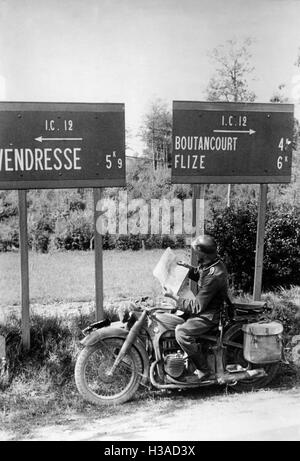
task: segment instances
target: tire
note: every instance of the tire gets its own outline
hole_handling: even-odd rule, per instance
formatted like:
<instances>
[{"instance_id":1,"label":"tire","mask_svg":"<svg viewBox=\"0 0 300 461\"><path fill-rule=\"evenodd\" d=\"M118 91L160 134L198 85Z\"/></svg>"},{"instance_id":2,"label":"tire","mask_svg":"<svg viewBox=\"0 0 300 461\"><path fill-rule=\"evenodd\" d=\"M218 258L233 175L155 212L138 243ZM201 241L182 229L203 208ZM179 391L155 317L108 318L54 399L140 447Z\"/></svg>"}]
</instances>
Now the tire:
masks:
<instances>
[{"instance_id":1,"label":"tire","mask_svg":"<svg viewBox=\"0 0 300 461\"><path fill-rule=\"evenodd\" d=\"M119 365L112 376L108 376L106 373L111 367L116 357L124 342L124 339L116 338L106 338L92 346L84 348L80 353L77 359L75 367L75 380L78 390L85 400L97 404L111 405L123 403L131 399L137 390L140 384L143 367L142 359L133 345Z\"/></svg>"},{"instance_id":2,"label":"tire","mask_svg":"<svg viewBox=\"0 0 300 461\"><path fill-rule=\"evenodd\" d=\"M243 355L243 349L232 346L227 345L226 348L227 348L225 358L225 366L228 364L239 364L244 367L248 367L251 369L259 368L263 368L266 372L268 376L254 378L250 378L245 380L238 381L232 388L238 392L245 392L263 388L270 384L276 375L278 371L279 366L279 362L267 364L252 364L245 359ZM243 336L242 325L237 324L232 327L228 331L224 336L224 342L227 340L235 342L243 345Z\"/></svg>"}]
</instances>

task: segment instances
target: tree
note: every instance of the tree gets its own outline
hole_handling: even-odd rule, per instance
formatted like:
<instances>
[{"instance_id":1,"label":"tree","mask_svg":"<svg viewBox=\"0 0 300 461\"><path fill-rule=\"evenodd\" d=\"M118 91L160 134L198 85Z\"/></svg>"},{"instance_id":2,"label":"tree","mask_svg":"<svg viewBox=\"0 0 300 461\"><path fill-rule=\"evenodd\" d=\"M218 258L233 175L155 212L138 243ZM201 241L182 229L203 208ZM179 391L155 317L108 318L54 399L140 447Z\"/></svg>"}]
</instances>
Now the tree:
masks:
<instances>
[{"instance_id":1,"label":"tree","mask_svg":"<svg viewBox=\"0 0 300 461\"><path fill-rule=\"evenodd\" d=\"M147 146L145 154L149 157L153 159L153 168L156 169L160 166L164 167L168 167L170 163L171 155L172 122L172 118L171 113L168 109L166 104L161 99L157 99L151 103L148 112L145 114L140 136Z\"/></svg>"},{"instance_id":2,"label":"tree","mask_svg":"<svg viewBox=\"0 0 300 461\"><path fill-rule=\"evenodd\" d=\"M279 85L273 93L272 97L270 98L270 102L277 103L288 103L288 98L285 92L286 88L286 84L283 83Z\"/></svg>"},{"instance_id":3,"label":"tree","mask_svg":"<svg viewBox=\"0 0 300 461\"><path fill-rule=\"evenodd\" d=\"M295 208L299 208L300 188L300 172L299 139L300 127L299 120L294 117L293 137L293 141L292 145L293 149L292 164L292 176L290 184L281 184L269 186L269 204L276 206L283 203L288 204ZM295 91L292 92L291 99L287 92L287 85L283 83L276 88L270 100L272 103L288 103L294 100L296 103L299 92L298 88L294 88ZM296 67L300 68L300 47L299 49L297 58L295 64ZM299 84L297 80L294 84Z\"/></svg>"},{"instance_id":4,"label":"tree","mask_svg":"<svg viewBox=\"0 0 300 461\"><path fill-rule=\"evenodd\" d=\"M236 39L228 40L225 45L221 45L213 49L209 55L211 59L217 66L214 74L209 81L207 88L207 96L209 101L247 102L253 102L256 97L255 93L249 89L247 81L250 74L254 71L254 67L250 63L251 58L250 47L252 43L252 39L248 38L240 42Z\"/></svg>"},{"instance_id":5,"label":"tree","mask_svg":"<svg viewBox=\"0 0 300 461\"><path fill-rule=\"evenodd\" d=\"M295 100L295 103L300 103L300 86L299 73L296 77L296 81L294 82L295 86L293 89L293 96ZM296 145L299 143L300 131L300 127L299 120L295 118L294 133L294 141ZM295 65L299 70L300 72L300 46L298 49L298 53Z\"/></svg>"},{"instance_id":6,"label":"tree","mask_svg":"<svg viewBox=\"0 0 300 461\"><path fill-rule=\"evenodd\" d=\"M272 97L270 98L270 102L275 103L288 103L291 101L290 100L286 93L286 84L282 83L277 88L273 93ZM294 118L293 137L293 149L296 150L297 148L299 137L299 122L297 118Z\"/></svg>"}]
</instances>

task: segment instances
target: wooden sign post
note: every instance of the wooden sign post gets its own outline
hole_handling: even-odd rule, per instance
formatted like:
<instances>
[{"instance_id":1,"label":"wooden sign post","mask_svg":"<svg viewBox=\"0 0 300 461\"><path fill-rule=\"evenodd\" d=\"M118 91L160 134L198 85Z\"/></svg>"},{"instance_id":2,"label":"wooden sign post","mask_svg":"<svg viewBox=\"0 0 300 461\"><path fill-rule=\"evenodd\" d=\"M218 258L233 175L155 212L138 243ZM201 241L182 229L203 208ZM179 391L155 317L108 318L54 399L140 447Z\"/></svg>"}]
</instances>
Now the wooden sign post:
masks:
<instances>
[{"instance_id":1,"label":"wooden sign post","mask_svg":"<svg viewBox=\"0 0 300 461\"><path fill-rule=\"evenodd\" d=\"M29 277L28 254L28 243L27 220L27 202L26 198L27 192L26 190L18 190L19 212L19 221L20 253L21 287L21 306L22 336L22 343L25 350L30 350L30 324L29 301Z\"/></svg>"},{"instance_id":2,"label":"wooden sign post","mask_svg":"<svg viewBox=\"0 0 300 461\"><path fill-rule=\"evenodd\" d=\"M94 206L94 240L95 280L95 293L96 315L96 321L104 320L103 294L103 257L102 238L102 234L98 232L96 223L98 218L99 211L98 205L101 201L102 192L101 188L93 188Z\"/></svg>"},{"instance_id":3,"label":"wooden sign post","mask_svg":"<svg viewBox=\"0 0 300 461\"><path fill-rule=\"evenodd\" d=\"M258 216L256 241L255 264L254 284L253 297L253 301L259 301L261 298L262 278L263 266L264 242L265 230L265 223L267 200L267 184L261 184L260 186L259 205Z\"/></svg>"},{"instance_id":4,"label":"wooden sign post","mask_svg":"<svg viewBox=\"0 0 300 461\"><path fill-rule=\"evenodd\" d=\"M3 361L6 357L6 340L4 336L0 335L0 365L2 360Z\"/></svg>"},{"instance_id":5,"label":"wooden sign post","mask_svg":"<svg viewBox=\"0 0 300 461\"><path fill-rule=\"evenodd\" d=\"M0 189L19 190L20 243L21 265L22 342L25 349L30 349L29 276L28 263L27 213L26 189L51 188L76 188L93 187L94 191L95 214L101 197L101 187L122 187L126 186L125 167L125 133L124 104L57 103L4 102L0 104ZM103 319L103 277L102 236L97 232L95 215L95 274L96 319Z\"/></svg>"},{"instance_id":6,"label":"wooden sign post","mask_svg":"<svg viewBox=\"0 0 300 461\"><path fill-rule=\"evenodd\" d=\"M205 213L204 206L204 202L205 198L204 195L204 191L205 185L193 184L192 208L192 226L195 230L192 239L200 235L204 234L205 218L204 211ZM191 266L198 266L198 260L196 255L193 249L191 251ZM197 293L197 282L190 280L190 288L194 295Z\"/></svg>"},{"instance_id":7,"label":"wooden sign post","mask_svg":"<svg viewBox=\"0 0 300 461\"><path fill-rule=\"evenodd\" d=\"M216 184L260 184L261 189L259 203L258 223L254 283L254 300L259 300L261 293L263 261L263 246L266 208L267 183L288 183L291 179L293 120L294 105L289 104L276 104L211 102L173 101L173 137L172 182L178 184L188 183L193 185ZM195 188L193 193L194 203L196 199L199 189ZM193 213L193 226L197 216Z\"/></svg>"},{"instance_id":8,"label":"wooden sign post","mask_svg":"<svg viewBox=\"0 0 300 461\"><path fill-rule=\"evenodd\" d=\"M6 339L4 336L0 335L0 377L5 373L6 363Z\"/></svg>"}]
</instances>

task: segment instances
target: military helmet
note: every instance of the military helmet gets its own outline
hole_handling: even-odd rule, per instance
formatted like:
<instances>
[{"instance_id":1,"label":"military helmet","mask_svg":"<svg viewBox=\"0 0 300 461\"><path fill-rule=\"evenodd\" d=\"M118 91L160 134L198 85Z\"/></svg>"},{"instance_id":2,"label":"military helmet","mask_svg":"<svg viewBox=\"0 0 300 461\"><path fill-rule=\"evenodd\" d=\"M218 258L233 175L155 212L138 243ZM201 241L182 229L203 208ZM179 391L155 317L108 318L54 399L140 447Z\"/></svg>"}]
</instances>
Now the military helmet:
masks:
<instances>
[{"instance_id":1,"label":"military helmet","mask_svg":"<svg viewBox=\"0 0 300 461\"><path fill-rule=\"evenodd\" d=\"M208 255L216 255L217 251L217 245L213 237L209 235L203 234L205 235L201 235L194 239L191 243L191 247L195 250L200 250L204 253Z\"/></svg>"}]
</instances>

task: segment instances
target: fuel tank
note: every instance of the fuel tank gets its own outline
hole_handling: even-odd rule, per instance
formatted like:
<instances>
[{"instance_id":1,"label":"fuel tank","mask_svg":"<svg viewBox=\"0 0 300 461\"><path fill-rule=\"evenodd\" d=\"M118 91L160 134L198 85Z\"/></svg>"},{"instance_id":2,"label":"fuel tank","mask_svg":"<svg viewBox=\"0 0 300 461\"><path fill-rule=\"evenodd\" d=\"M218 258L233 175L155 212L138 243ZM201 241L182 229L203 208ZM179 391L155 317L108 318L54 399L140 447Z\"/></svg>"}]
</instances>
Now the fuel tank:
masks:
<instances>
[{"instance_id":1,"label":"fuel tank","mask_svg":"<svg viewBox=\"0 0 300 461\"><path fill-rule=\"evenodd\" d=\"M184 320L180 317L174 314L168 313L160 313L158 312L154 314L159 323L163 326L168 330L175 330L176 326L180 324L184 323Z\"/></svg>"}]
</instances>

